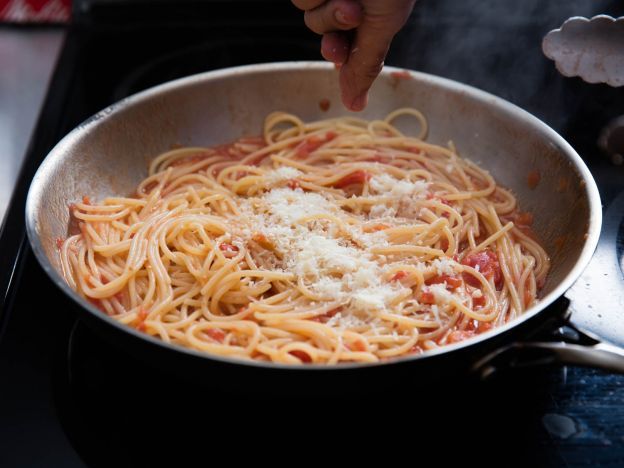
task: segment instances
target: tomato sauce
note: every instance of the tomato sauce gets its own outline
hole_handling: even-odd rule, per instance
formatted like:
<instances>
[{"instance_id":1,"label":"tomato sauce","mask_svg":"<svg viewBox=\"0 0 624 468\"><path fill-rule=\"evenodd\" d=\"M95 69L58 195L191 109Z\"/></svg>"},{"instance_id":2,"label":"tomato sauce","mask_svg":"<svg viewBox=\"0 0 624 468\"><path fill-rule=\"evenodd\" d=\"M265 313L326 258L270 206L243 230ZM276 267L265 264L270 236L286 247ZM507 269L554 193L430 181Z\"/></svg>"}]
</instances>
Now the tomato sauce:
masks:
<instances>
[{"instance_id":1,"label":"tomato sauce","mask_svg":"<svg viewBox=\"0 0 624 468\"><path fill-rule=\"evenodd\" d=\"M501 290L503 283L503 277L499 262L496 253L488 249L468 255L462 260L462 264L473 268L481 273L488 280L493 279L496 289ZM480 287L481 283L472 275L467 273L463 273L464 281L468 284L475 287Z\"/></svg>"},{"instance_id":2,"label":"tomato sauce","mask_svg":"<svg viewBox=\"0 0 624 468\"><path fill-rule=\"evenodd\" d=\"M533 170L528 173L527 180L527 186L532 190L536 188L539 183L541 179L541 175L539 171L537 170Z\"/></svg>"},{"instance_id":3,"label":"tomato sauce","mask_svg":"<svg viewBox=\"0 0 624 468\"><path fill-rule=\"evenodd\" d=\"M361 170L357 170L336 181L333 185L334 188L342 188L346 187L350 185L360 185L367 181L371 179L371 175L365 171Z\"/></svg>"}]
</instances>

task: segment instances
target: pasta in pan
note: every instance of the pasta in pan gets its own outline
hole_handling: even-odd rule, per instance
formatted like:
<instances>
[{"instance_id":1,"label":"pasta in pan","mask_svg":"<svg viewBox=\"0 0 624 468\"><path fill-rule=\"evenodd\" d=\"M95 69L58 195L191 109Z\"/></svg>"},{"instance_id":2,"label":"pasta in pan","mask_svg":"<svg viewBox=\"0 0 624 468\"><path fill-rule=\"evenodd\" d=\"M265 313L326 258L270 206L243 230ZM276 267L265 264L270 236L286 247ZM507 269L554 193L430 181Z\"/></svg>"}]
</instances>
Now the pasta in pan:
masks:
<instances>
[{"instance_id":1,"label":"pasta in pan","mask_svg":"<svg viewBox=\"0 0 624 468\"><path fill-rule=\"evenodd\" d=\"M94 204L87 198L71 207L79 231L59 244L66 282L105 313L127 325L171 343L218 355L291 364L309 363L372 362L422 352L466 339L512 320L534 304L549 269L549 258L529 229L532 216L519 211L514 196L474 163L459 157L453 145L443 147L425 142L427 123L423 115L414 109L399 109L382 120L369 121L348 117L305 123L294 115L277 112L266 117L263 135L212 148L178 148L156 157L149 167L149 174L132 197L111 197ZM413 117L420 134L407 137L392 124L399 117Z\"/></svg>"}]
</instances>

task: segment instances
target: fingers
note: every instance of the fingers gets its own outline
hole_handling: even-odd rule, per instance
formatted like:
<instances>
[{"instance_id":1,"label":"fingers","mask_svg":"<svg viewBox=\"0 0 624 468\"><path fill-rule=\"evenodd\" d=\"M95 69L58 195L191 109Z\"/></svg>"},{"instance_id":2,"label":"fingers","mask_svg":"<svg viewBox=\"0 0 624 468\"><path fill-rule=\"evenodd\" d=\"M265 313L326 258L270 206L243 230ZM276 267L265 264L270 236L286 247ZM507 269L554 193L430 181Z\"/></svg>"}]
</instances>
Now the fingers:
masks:
<instances>
[{"instance_id":1,"label":"fingers","mask_svg":"<svg viewBox=\"0 0 624 468\"><path fill-rule=\"evenodd\" d=\"M323 34L343 30L350 30L358 27L363 19L363 12L359 2L352 0L330 0L313 9L306 10L304 18L306 26L317 34Z\"/></svg>"},{"instance_id":2,"label":"fingers","mask_svg":"<svg viewBox=\"0 0 624 468\"><path fill-rule=\"evenodd\" d=\"M294 5L294 6L304 11L313 9L318 7L327 1L328 0L291 0Z\"/></svg>"},{"instance_id":3,"label":"fingers","mask_svg":"<svg viewBox=\"0 0 624 468\"><path fill-rule=\"evenodd\" d=\"M334 33L327 33L323 36L321 44L321 54L325 60L338 64L342 64L346 62L349 56L350 44L349 38L345 32L336 32Z\"/></svg>"},{"instance_id":4,"label":"fingers","mask_svg":"<svg viewBox=\"0 0 624 468\"><path fill-rule=\"evenodd\" d=\"M376 11L372 5L367 11L365 19L358 28L351 45L350 53L340 72L340 82L342 93L342 101L347 108L354 111L361 111L366 107L368 100L368 92L374 81L382 70L385 59L392 40L408 18L414 1L405 1L400 3L400 7L389 11ZM375 4L377 8L382 8L382 4Z\"/></svg>"},{"instance_id":5,"label":"fingers","mask_svg":"<svg viewBox=\"0 0 624 468\"><path fill-rule=\"evenodd\" d=\"M365 23L358 29L348 58L341 69L340 76L340 82L342 93L342 101L347 108L353 111L361 111L366 107L368 99L368 91L381 71L391 42L395 34L383 28L378 29Z\"/></svg>"},{"instance_id":6,"label":"fingers","mask_svg":"<svg viewBox=\"0 0 624 468\"><path fill-rule=\"evenodd\" d=\"M305 11L304 20L309 29L324 36L321 45L321 53L326 60L342 65L340 76L343 104L352 111L360 111L367 105L369 89L381 70L392 39L406 21L416 0L291 0L295 6Z\"/></svg>"}]
</instances>

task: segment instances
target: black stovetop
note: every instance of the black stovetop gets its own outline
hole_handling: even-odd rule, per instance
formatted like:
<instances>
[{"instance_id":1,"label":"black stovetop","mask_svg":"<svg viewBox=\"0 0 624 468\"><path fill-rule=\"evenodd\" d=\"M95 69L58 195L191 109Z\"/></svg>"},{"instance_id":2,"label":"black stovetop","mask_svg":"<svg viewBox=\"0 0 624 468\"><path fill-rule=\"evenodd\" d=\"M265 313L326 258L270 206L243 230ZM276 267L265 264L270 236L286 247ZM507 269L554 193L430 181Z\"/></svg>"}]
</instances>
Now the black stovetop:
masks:
<instances>
[{"instance_id":1,"label":"black stovetop","mask_svg":"<svg viewBox=\"0 0 624 468\"><path fill-rule=\"evenodd\" d=\"M67 32L67 39L0 236L0 466L135 466L209 464L225 458L232 464L253 454L268 460L273 453L293 463L280 448L284 443L301 450L307 459L322 460L332 450L358 455L374 452L418 459L434 456L441 464L459 458L484 464L553 466L624 465L624 377L580 368L536 368L502 372L485 382L461 381L404 399L386 395L355 395L344 398L257 397L252 390L263 382L249 382L250 394L243 396L208 391L191 380L175 377L139 361L105 341L76 319L75 306L50 282L30 251L24 232L24 201L33 173L52 146L81 121L115 101L147 87L193 73L241 64L286 60L319 60L319 39L305 30L299 12L283 2L218 2L218 11L206 3L189 14L189 6L166 9L164 1L150 11L113 2L82 11ZM541 38L571 15L622 14L614 1L558 1L530 0L526 2L423 0L393 46L388 63L452 78L484 89L516 103L545 121L568 139L586 161L598 183L605 207L623 190L624 168L612 164L595 145L600 129L624 111L624 91L561 77L540 51ZM451 450L437 451L443 441Z\"/></svg>"}]
</instances>

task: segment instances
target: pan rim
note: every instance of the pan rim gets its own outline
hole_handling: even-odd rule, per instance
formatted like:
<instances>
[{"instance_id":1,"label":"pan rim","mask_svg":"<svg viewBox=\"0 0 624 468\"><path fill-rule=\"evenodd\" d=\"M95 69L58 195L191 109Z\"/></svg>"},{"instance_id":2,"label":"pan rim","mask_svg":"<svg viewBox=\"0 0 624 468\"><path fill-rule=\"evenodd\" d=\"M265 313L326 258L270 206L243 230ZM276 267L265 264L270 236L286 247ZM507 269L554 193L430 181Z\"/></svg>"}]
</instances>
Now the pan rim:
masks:
<instances>
[{"instance_id":1,"label":"pan rim","mask_svg":"<svg viewBox=\"0 0 624 468\"><path fill-rule=\"evenodd\" d=\"M420 354L404 356L374 363L304 364L295 365L242 359L212 354L168 343L123 324L105 314L75 292L53 266L45 253L38 231L36 214L39 206L48 168L61 159L64 152L88 129L97 127L103 120L132 106L151 99L159 94L200 83L254 73L269 73L308 70L334 71L334 64L320 61L287 61L238 66L195 74L161 84L132 95L112 104L84 121L63 137L45 157L32 180L27 196L25 215L27 236L37 259L48 276L65 295L96 318L123 333L127 333L138 339L171 351L224 364L281 370L330 371L337 370L369 369L381 366L386 367L449 354L456 354L467 348L472 348L520 326L545 310L565 293L579 277L588 264L597 246L602 224L602 212L599 191L592 175L582 159L566 140L545 123L530 113L510 102L480 89L446 78L407 69L385 66L380 77L390 77L397 72L408 72L413 79L438 86L453 93L464 93L475 99L497 107L532 126L558 147L569 159L585 184L584 188L589 207L589 217L584 245L576 263L559 283L535 305L510 322L469 339Z\"/></svg>"}]
</instances>

